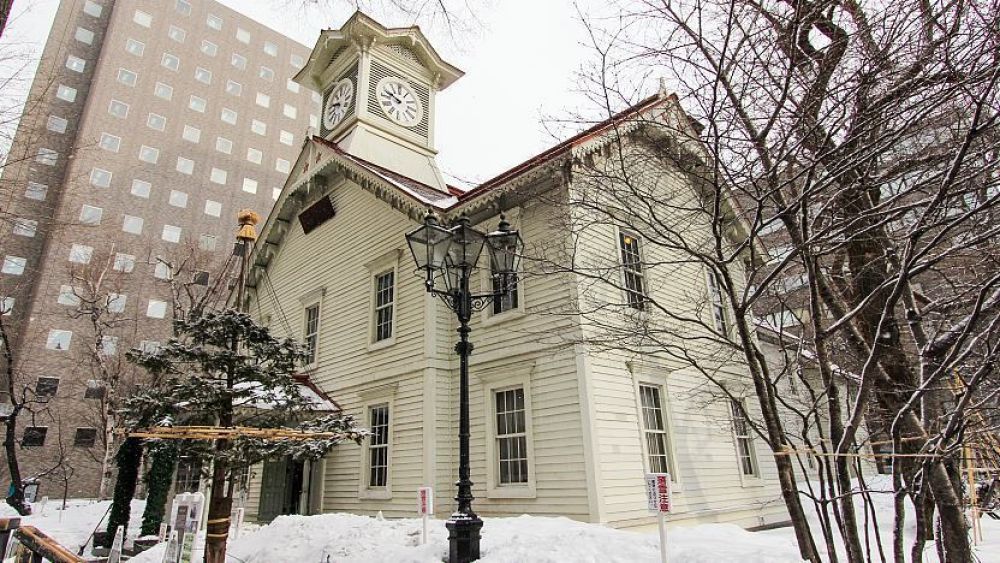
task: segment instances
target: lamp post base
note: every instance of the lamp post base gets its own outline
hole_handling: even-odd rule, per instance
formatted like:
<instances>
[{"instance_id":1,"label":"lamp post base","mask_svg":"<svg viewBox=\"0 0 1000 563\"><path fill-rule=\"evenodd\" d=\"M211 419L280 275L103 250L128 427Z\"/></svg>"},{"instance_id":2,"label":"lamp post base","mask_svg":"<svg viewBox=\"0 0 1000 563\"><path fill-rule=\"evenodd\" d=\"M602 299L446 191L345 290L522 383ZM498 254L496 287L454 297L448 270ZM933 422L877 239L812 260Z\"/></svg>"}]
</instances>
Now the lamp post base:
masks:
<instances>
[{"instance_id":1,"label":"lamp post base","mask_svg":"<svg viewBox=\"0 0 1000 563\"><path fill-rule=\"evenodd\" d=\"M469 563L480 559L480 532L484 522L474 514L469 515L460 513L454 513L445 524L449 532L449 563Z\"/></svg>"}]
</instances>

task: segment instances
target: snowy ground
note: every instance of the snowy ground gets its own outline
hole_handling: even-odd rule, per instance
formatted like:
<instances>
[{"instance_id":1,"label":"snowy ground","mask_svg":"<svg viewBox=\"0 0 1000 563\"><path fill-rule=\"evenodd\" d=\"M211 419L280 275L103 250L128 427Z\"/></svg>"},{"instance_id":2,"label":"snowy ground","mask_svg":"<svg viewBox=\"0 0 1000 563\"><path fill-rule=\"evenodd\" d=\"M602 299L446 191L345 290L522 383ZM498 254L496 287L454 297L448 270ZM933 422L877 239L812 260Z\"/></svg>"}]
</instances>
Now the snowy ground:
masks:
<instances>
[{"instance_id":1,"label":"snowy ground","mask_svg":"<svg viewBox=\"0 0 1000 563\"><path fill-rule=\"evenodd\" d=\"M74 552L89 538L95 527L108 511L112 501L104 501L69 499L65 511L61 510L62 500L48 501L45 506L38 502L33 503L33 515L22 518L21 525L33 525ZM131 533L138 533L145 501L133 499L131 507L130 529ZM4 503L0 505L0 517L17 517L17 513ZM103 523L101 529L105 529Z\"/></svg>"},{"instance_id":2,"label":"snowy ground","mask_svg":"<svg viewBox=\"0 0 1000 563\"><path fill-rule=\"evenodd\" d=\"M420 545L421 520L415 519L389 520L346 514L328 514L319 516L285 516L264 527L248 526L237 539L231 540L229 551L232 561L255 563L304 562L311 563L438 563L447 555L447 536L443 521L431 520L429 544ZM641 533L611 529L603 526L576 522L568 519L523 516L515 518L485 518L482 547L484 563L561 562L642 563L659 561L658 536L654 533ZM799 562L792 529L788 528L752 533L733 525L672 526L668 539L670 563ZM75 551L108 509L108 502L72 501L61 519L57 504L50 502L43 515L39 514L40 506L36 503L36 515L26 518L24 522L38 527ZM1000 522L984 518L982 522L985 542L976 549L980 560L987 563L1000 563ZM887 550L890 544L891 494L875 495L879 526ZM136 563L160 563L164 547L158 547L132 560ZM143 503L134 500L132 532L136 533ZM932 562L937 560L930 547L924 561ZM0 516L12 515L12 511L5 506L0 509ZM909 542L913 528L911 524L907 529ZM877 480L872 487L878 491L880 484ZM879 559L873 548L873 560Z\"/></svg>"}]
</instances>

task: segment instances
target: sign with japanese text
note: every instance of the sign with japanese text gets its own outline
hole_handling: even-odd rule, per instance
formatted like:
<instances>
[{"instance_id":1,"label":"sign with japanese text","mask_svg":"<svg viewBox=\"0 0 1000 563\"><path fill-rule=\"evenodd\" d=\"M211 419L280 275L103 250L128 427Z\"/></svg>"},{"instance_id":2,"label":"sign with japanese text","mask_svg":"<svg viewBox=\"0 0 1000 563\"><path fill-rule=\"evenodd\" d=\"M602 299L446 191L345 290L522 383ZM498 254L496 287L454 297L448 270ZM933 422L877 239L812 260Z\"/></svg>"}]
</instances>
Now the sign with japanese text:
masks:
<instances>
[{"instance_id":1,"label":"sign with japanese text","mask_svg":"<svg viewBox=\"0 0 1000 563\"><path fill-rule=\"evenodd\" d=\"M646 484L647 506L650 512L657 513L669 513L671 510L671 499L670 476L668 473L647 473L645 477Z\"/></svg>"},{"instance_id":2,"label":"sign with japanese text","mask_svg":"<svg viewBox=\"0 0 1000 563\"><path fill-rule=\"evenodd\" d=\"M418 515L432 515L434 510L433 505L433 492L431 487L420 487L418 490Z\"/></svg>"}]
</instances>

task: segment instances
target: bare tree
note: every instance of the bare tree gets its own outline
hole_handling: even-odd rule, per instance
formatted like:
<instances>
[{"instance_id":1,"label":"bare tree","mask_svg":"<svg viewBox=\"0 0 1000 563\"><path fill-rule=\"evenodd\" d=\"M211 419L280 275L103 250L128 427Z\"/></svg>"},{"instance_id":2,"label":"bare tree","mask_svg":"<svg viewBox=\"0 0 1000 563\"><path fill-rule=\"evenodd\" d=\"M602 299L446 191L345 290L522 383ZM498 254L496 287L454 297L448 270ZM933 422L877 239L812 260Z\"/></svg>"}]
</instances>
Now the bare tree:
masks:
<instances>
[{"instance_id":1,"label":"bare tree","mask_svg":"<svg viewBox=\"0 0 1000 563\"><path fill-rule=\"evenodd\" d=\"M883 555L881 538L867 534L872 514L864 479L854 482L869 430L887 440L899 499L912 498L920 527L910 555L918 561L933 518L938 522L937 546L945 561L971 561L959 467L964 440L991 429L985 415L996 404L1000 298L997 150L999 52L996 48L997 5L991 2L939 3L896 1L874 7L851 2L760 2L755 0L662 2L618 2L622 16L611 29L604 20L584 20L592 33L599 64L583 78L607 113L635 99L635 85L654 68L678 94L643 106L647 111L612 123L609 143L588 145L567 170L569 207L578 210L565 226L575 242L567 252L544 255L545 267L569 269L590 284L576 311L589 325L588 342L629 353L661 355L694 367L727 396L755 395L761 415L755 426L772 451L803 558L818 562L820 555L801 501L803 494L817 504L828 559L836 560L839 539L850 562ZM644 249L598 260L574 252L613 227L632 234ZM783 348L798 351L786 362L775 362L760 342L762 324ZM796 478L795 460L818 460L817 488ZM906 558L901 534L905 503L897 503L893 558ZM789 401L782 391L793 381L805 388L800 401ZM764 322L753 313L768 301L781 313ZM670 287L699 273L704 271L705 283L680 290Z\"/></svg>"}]
</instances>

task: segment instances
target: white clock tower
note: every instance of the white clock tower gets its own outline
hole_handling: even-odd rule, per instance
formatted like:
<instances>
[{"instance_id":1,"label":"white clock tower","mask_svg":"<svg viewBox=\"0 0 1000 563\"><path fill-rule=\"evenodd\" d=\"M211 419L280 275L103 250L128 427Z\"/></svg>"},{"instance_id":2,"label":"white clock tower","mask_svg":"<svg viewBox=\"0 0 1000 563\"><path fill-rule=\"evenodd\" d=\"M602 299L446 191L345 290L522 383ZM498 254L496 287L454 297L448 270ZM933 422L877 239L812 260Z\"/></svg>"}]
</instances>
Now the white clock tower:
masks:
<instances>
[{"instance_id":1,"label":"white clock tower","mask_svg":"<svg viewBox=\"0 0 1000 563\"><path fill-rule=\"evenodd\" d=\"M360 12L356 12L339 30L323 30L307 64L293 79L304 86L323 93L320 135L352 155L446 192L447 188L434 160L435 151L433 147L435 94L462 76L462 71L441 59L418 27L387 28Z\"/></svg>"}]
</instances>

